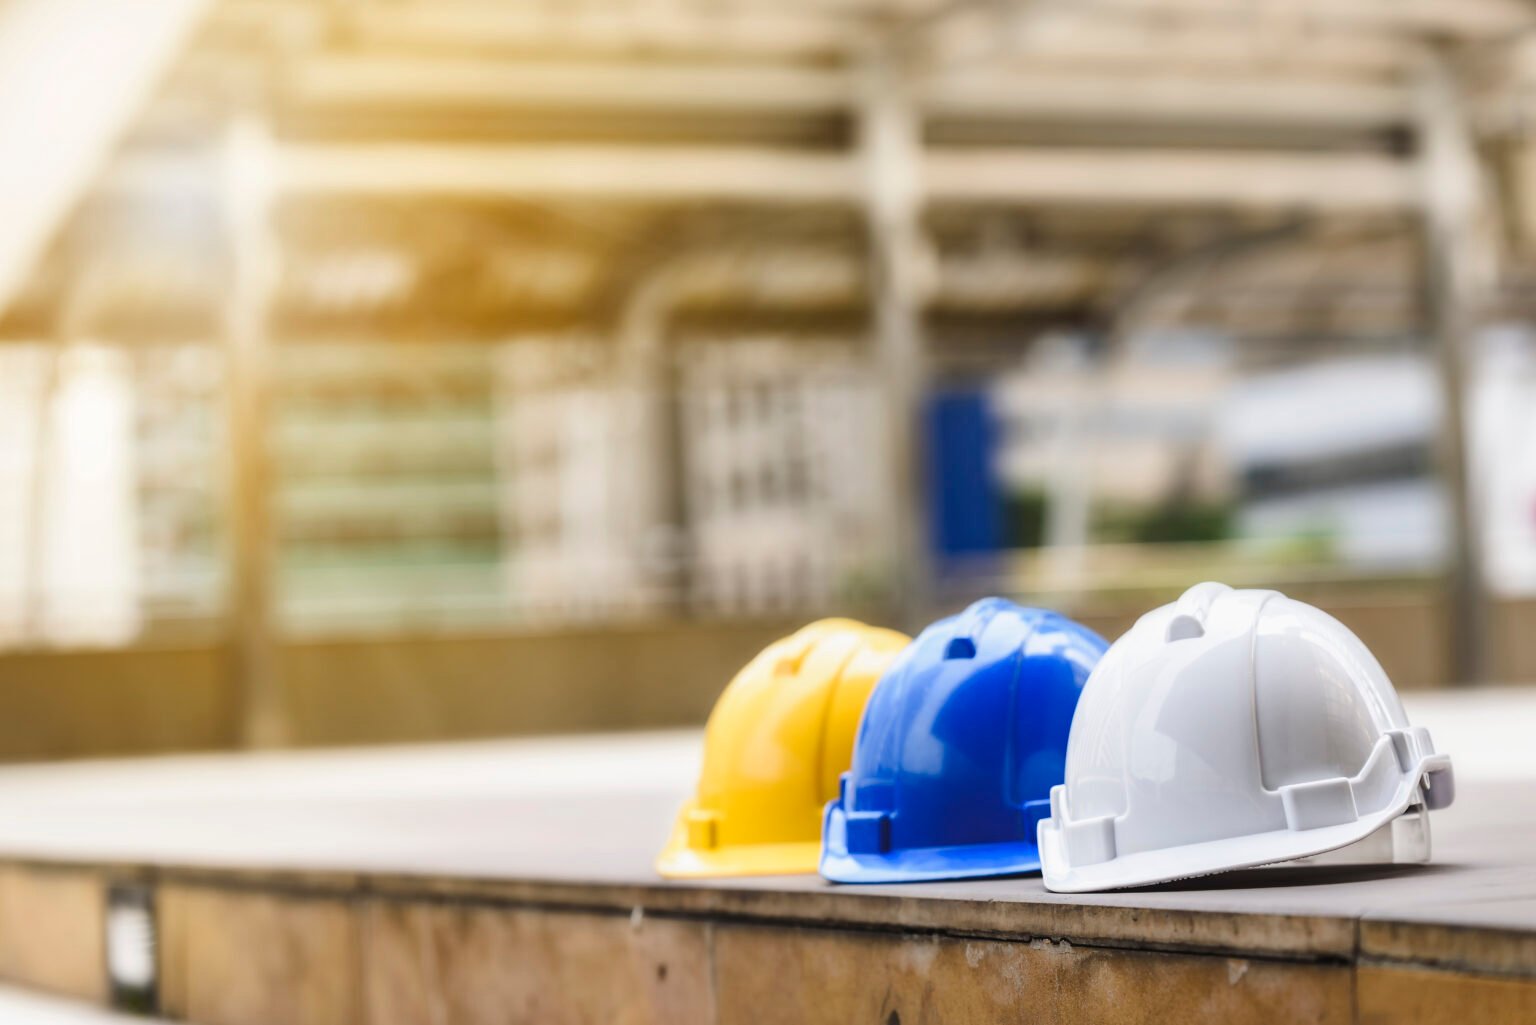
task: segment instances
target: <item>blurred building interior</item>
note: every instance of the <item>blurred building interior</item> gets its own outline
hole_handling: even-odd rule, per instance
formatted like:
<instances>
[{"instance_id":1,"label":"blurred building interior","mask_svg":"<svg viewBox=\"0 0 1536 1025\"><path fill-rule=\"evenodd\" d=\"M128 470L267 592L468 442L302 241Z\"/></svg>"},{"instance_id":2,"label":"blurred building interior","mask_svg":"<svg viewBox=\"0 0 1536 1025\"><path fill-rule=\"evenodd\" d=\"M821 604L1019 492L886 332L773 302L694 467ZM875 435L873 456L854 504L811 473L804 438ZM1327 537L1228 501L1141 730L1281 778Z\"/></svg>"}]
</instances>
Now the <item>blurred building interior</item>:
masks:
<instances>
[{"instance_id":1,"label":"blurred building interior","mask_svg":"<svg viewBox=\"0 0 1536 1025\"><path fill-rule=\"evenodd\" d=\"M1405 688L1536 679L1536 10L1518 0L1002 0L0 0L0 511L0 758L407 739L696 722L735 666L786 626L832 611L910 627L989 592L1063 608L1110 633L1200 578L1280 586L1344 618Z\"/></svg>"}]
</instances>

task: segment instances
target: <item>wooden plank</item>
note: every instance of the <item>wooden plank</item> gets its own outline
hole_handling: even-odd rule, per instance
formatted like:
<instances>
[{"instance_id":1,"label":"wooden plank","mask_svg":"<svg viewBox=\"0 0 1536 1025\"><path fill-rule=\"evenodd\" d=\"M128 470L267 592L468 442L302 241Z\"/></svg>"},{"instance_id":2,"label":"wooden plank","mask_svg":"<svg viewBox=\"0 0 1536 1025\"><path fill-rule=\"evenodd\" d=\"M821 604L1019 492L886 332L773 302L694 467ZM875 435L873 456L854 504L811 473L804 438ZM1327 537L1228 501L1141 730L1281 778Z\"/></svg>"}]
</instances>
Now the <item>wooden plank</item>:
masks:
<instances>
[{"instance_id":1,"label":"wooden plank","mask_svg":"<svg viewBox=\"0 0 1536 1025\"><path fill-rule=\"evenodd\" d=\"M1357 1006L1360 1022L1449 1021L1456 1010L1476 1021L1523 1021L1536 1005L1536 980L1499 978L1371 960L1355 968L1345 959L1163 952L1018 934L1004 940L953 929L844 928L841 920L747 923L726 912L677 918L640 905L599 910L542 903L519 906L491 896L422 899L356 877L214 872L195 880L173 870L160 885L162 994L168 1014L209 1025L434 1021L774 1022L925 1021L942 1008L944 1020L997 1020L1020 1016L1032 1022L1136 1022L1175 1019L1194 1022L1348 1022ZM22 981L58 988L58 965L67 963L92 984L63 991L102 1000L100 942L38 943L32 927L33 961L45 967ZM99 893L100 877L82 868L70 880Z\"/></svg>"},{"instance_id":2,"label":"wooden plank","mask_svg":"<svg viewBox=\"0 0 1536 1025\"><path fill-rule=\"evenodd\" d=\"M207 1025L346 1025L363 1020L359 928L353 905L327 897L295 896L171 884L160 889L158 907L162 950L160 955L162 1007L170 1016Z\"/></svg>"},{"instance_id":3,"label":"wooden plank","mask_svg":"<svg viewBox=\"0 0 1536 1025\"><path fill-rule=\"evenodd\" d=\"M252 1025L269 1022L336 1023L559 1021L582 1022L882 1022L1027 1020L1033 1022L1342 1022L1526 1020L1536 1009L1536 979L1491 977L1370 960L1355 967L1350 960L1164 952L1023 935L1000 939L955 930L917 931L889 927L848 929L839 921L746 923L731 915L673 917L639 905L606 909L510 904L501 899L406 896L359 877L213 872L196 879L172 870L160 885L162 991L166 1013L209 1025ZM34 944L44 960L71 961L89 978L100 980L100 946ZM83 868L70 874L99 892L100 877ZM49 969L27 983L58 977ZM77 986L68 992L101 999Z\"/></svg>"},{"instance_id":4,"label":"wooden plank","mask_svg":"<svg viewBox=\"0 0 1536 1025\"><path fill-rule=\"evenodd\" d=\"M44 865L7 864L0 867L0 978L28 987L99 1002L107 998L104 961L105 884L97 874L88 870Z\"/></svg>"},{"instance_id":5,"label":"wooden plank","mask_svg":"<svg viewBox=\"0 0 1536 1025\"><path fill-rule=\"evenodd\" d=\"M860 1022L896 1025L900 1023L1016 1021L1054 1025L1166 1021L1224 1023L1347 1023L1352 1020L1351 971L1347 966L1303 964L1083 948L1045 938L1025 943L954 937L884 935L725 925L715 929L713 963L718 984L719 1025L759 1025Z\"/></svg>"},{"instance_id":6,"label":"wooden plank","mask_svg":"<svg viewBox=\"0 0 1536 1025\"><path fill-rule=\"evenodd\" d=\"M1512 1023L1536 1020L1536 983L1526 979L1517 980L1468 976L1445 972L1362 964L1356 972L1357 1020L1361 1025L1393 1025L1409 1021L1422 1025L1464 1025L1469 1022Z\"/></svg>"},{"instance_id":7,"label":"wooden plank","mask_svg":"<svg viewBox=\"0 0 1536 1025\"><path fill-rule=\"evenodd\" d=\"M715 1021L710 930L707 924L611 914L552 913L542 910L374 899L362 911L368 1025L415 1025L422 1022L452 1022L456 1025L499 1025L506 1022L599 1022L620 1025L674 1025Z\"/></svg>"}]
</instances>

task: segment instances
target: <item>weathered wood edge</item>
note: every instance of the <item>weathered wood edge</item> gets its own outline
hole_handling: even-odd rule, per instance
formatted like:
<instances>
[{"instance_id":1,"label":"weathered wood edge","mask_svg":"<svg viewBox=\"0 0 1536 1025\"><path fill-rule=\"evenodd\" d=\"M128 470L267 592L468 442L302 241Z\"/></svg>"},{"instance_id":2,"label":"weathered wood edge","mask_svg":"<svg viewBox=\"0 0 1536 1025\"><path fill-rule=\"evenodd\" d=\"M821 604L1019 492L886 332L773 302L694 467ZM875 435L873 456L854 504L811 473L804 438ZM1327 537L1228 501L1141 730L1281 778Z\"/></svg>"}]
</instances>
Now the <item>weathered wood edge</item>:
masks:
<instances>
[{"instance_id":1,"label":"weathered wood edge","mask_svg":"<svg viewBox=\"0 0 1536 1025\"><path fill-rule=\"evenodd\" d=\"M646 915L832 929L938 934L1018 941L1044 939L1076 945L1313 962L1405 965L1536 979L1536 934L1507 929L1329 916L1133 907L1070 901L992 900L918 894L820 889L802 884L781 889L760 880L750 886L649 884L475 878L372 872L100 862L0 857L0 866L30 869L92 871L109 881L161 882L316 898L457 902L593 914Z\"/></svg>"}]
</instances>

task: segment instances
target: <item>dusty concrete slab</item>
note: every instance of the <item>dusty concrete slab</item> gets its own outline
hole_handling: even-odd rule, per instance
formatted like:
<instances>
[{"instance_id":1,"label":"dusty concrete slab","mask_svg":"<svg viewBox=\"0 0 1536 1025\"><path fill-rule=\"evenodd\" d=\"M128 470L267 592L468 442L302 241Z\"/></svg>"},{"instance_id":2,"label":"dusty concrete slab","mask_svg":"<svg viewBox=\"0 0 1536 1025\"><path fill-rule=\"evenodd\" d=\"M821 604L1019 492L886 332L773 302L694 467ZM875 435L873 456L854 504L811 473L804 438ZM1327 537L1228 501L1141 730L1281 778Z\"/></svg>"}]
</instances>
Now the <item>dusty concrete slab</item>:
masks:
<instances>
[{"instance_id":1,"label":"dusty concrete slab","mask_svg":"<svg viewBox=\"0 0 1536 1025\"><path fill-rule=\"evenodd\" d=\"M1143 1021L1169 1008L1188 1020L1387 1021L1395 983L1413 1007L1454 1009L1461 986L1472 1006L1521 1009L1536 990L1536 756L1516 743L1531 732L1507 720L1536 717L1536 691L1509 691L1459 704L1454 696L1415 718L1466 745L1486 740L1461 770L1457 805L1434 817L1436 860L1431 866L1274 867L1110 894L1049 895L1036 876L918 886L836 887L813 877L671 882L655 877L650 863L697 768L697 735L688 733L284 755L206 757L0 769L0 977L102 999L100 933L105 888L116 878L146 879L159 894L164 1008L208 1025L284 1022L529 1021L719 1022L763 1019L772 993L792 1020L925 1020L938 1000L976 1020L1008 1020L1026 992L1042 997L1032 1021ZM780 991L797 978L823 1001L802 1006ZM1505 709L1498 729L1478 730L1492 706ZM29 924L45 905L58 920L36 931Z\"/></svg>"},{"instance_id":2,"label":"dusty concrete slab","mask_svg":"<svg viewBox=\"0 0 1536 1025\"><path fill-rule=\"evenodd\" d=\"M557 794L545 800L524 795L385 798L318 795L279 800L181 801L79 807L90 828L73 823L51 831L47 843L14 848L24 827L0 827L0 848L12 846L12 857L149 868L172 880L225 881L343 895L360 892L627 912L633 909L684 916L963 933L1006 938L1044 937L1152 949L1344 959L1354 956L1361 922L1398 922L1411 947L1415 928L1486 922L1501 934L1536 927L1536 911L1524 918L1522 900L1536 900L1536 875L1527 870L1526 851L1536 848L1536 815L1511 816L1510 809L1536 808L1536 784L1491 782L1464 788L1457 805L1436 818L1437 863L1426 867L1275 867L1126 892L1068 897L1045 892L1037 876L918 886L836 887L811 877L673 883L656 878L649 863L675 803L674 794ZM1467 968L1504 972L1524 961L1484 956L1473 949L1458 956ZM1381 957L1405 956L1384 948Z\"/></svg>"},{"instance_id":3,"label":"dusty concrete slab","mask_svg":"<svg viewBox=\"0 0 1536 1025\"><path fill-rule=\"evenodd\" d=\"M168 1025L163 1019L153 1019L140 1016L114 1013L83 1001L49 996L7 987L0 987L0 1020L9 1025Z\"/></svg>"}]
</instances>

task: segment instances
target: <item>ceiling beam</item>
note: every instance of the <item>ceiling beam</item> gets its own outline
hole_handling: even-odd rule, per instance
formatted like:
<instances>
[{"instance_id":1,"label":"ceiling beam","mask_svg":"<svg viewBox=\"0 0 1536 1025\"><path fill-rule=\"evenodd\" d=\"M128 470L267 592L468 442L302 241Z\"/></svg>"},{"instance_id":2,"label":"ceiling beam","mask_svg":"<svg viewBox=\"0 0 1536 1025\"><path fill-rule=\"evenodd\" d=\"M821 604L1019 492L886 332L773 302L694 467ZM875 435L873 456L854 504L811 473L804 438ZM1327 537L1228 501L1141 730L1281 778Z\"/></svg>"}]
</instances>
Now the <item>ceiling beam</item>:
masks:
<instances>
[{"instance_id":1,"label":"ceiling beam","mask_svg":"<svg viewBox=\"0 0 1536 1025\"><path fill-rule=\"evenodd\" d=\"M1407 90L1381 84L1316 81L1272 75L1199 76L1186 73L1111 76L1044 72L1032 70L995 70L957 73L928 81L919 93L921 106L932 116L972 117L981 116L1027 120L1090 120L1120 123L1150 121L1187 124L1232 123L1258 128L1276 125L1359 128L1373 128L1406 123L1412 110Z\"/></svg>"},{"instance_id":2,"label":"ceiling beam","mask_svg":"<svg viewBox=\"0 0 1536 1025\"><path fill-rule=\"evenodd\" d=\"M733 57L777 57L850 52L867 33L866 20L817 9L773 7L651 7L626 9L624 4L589 6L578 11L559 5L528 6L503 3L432 2L390 5L358 5L338 11L346 36L366 45L398 45L419 53L423 48L494 49L552 55L565 53L620 54L684 52Z\"/></svg>"},{"instance_id":3,"label":"ceiling beam","mask_svg":"<svg viewBox=\"0 0 1536 1025\"><path fill-rule=\"evenodd\" d=\"M1536 26L1536 11L1521 0L1081 0L1077 2L1004 0L958 13L931 31L935 39L959 38L962 56L975 44L1015 46L1032 53L1038 38L1043 57L1088 58L1108 63L1157 61L1264 62L1305 67L1333 64L1342 70L1401 65L1396 44L1444 38L1472 41L1498 40ZM816 3L611 3L579 8L471 0L420 0L414 3L341 5L333 10L334 27L341 37L368 47L398 47L401 51L520 52L540 57L692 54L713 58L787 58L854 54L876 27L914 16L923 6L900 2Z\"/></svg>"},{"instance_id":4,"label":"ceiling beam","mask_svg":"<svg viewBox=\"0 0 1536 1025\"><path fill-rule=\"evenodd\" d=\"M860 179L852 159L843 155L803 153L767 148L597 145L543 146L392 144L286 146L277 159L279 188L296 195L395 195L670 202L849 203L855 198Z\"/></svg>"},{"instance_id":5,"label":"ceiling beam","mask_svg":"<svg viewBox=\"0 0 1536 1025\"><path fill-rule=\"evenodd\" d=\"M1013 62L1040 71L1087 73L1163 72L1267 75L1330 79L1391 79L1415 68L1421 60L1426 41L1411 36L1313 24L1147 17L1125 14L1110 17L1088 4L1070 6L979 8L947 21L928 36L926 51L942 66L963 66L986 62Z\"/></svg>"},{"instance_id":6,"label":"ceiling beam","mask_svg":"<svg viewBox=\"0 0 1536 1025\"><path fill-rule=\"evenodd\" d=\"M1349 28L1474 39L1498 38L1536 25L1536 10L1521 0L1084 0L1095 11L1122 14L1147 14L1163 18L1174 16L1259 27Z\"/></svg>"},{"instance_id":7,"label":"ceiling beam","mask_svg":"<svg viewBox=\"0 0 1536 1025\"><path fill-rule=\"evenodd\" d=\"M849 156L742 147L605 146L309 145L282 147L275 162L279 187L293 195L400 195L660 203L854 203L862 186L855 161ZM1417 198L1417 181L1408 162L1388 156L1217 151L1011 149L928 150L921 165L924 194L930 203L1034 207L1078 204L1369 212L1411 209Z\"/></svg>"},{"instance_id":8,"label":"ceiling beam","mask_svg":"<svg viewBox=\"0 0 1536 1025\"><path fill-rule=\"evenodd\" d=\"M544 109L591 107L620 111L663 109L676 112L733 111L747 115L765 113L819 114L841 111L852 103L849 76L838 69L776 65L729 65L716 62L666 63L562 62L513 62L496 59L319 55L296 66L284 84L286 97L303 104L346 105L517 107L535 106Z\"/></svg>"},{"instance_id":9,"label":"ceiling beam","mask_svg":"<svg viewBox=\"0 0 1536 1025\"><path fill-rule=\"evenodd\" d=\"M301 62L286 79L287 96L296 103L324 108L374 106L414 109L450 107L601 110L614 112L719 113L816 117L850 112L855 99L852 78L841 69L785 66L726 66L715 63L518 63L483 59L325 55ZM1412 110L1407 89L1370 82L1309 81L1275 75L1224 75L1217 81L1189 73L1113 76L991 68L959 72L927 79L917 88L917 102L929 116L1047 121L1157 122L1369 129L1406 123Z\"/></svg>"},{"instance_id":10,"label":"ceiling beam","mask_svg":"<svg viewBox=\"0 0 1536 1025\"><path fill-rule=\"evenodd\" d=\"M1324 212L1381 212L1413 209L1419 193L1415 171L1407 161L1387 156L1335 154L1287 154L1246 151L964 149L927 151L923 168L927 193L935 202L1010 205L1107 205L1198 208L1273 209Z\"/></svg>"}]
</instances>

